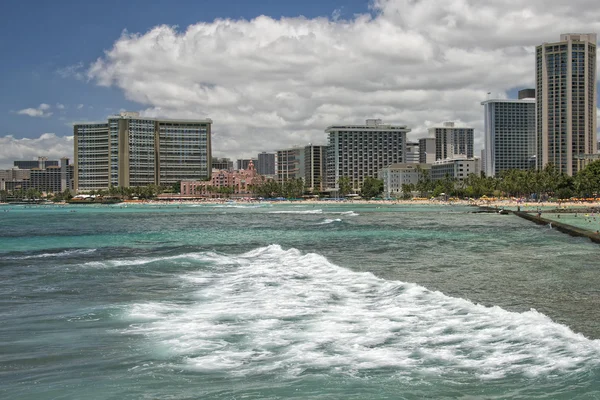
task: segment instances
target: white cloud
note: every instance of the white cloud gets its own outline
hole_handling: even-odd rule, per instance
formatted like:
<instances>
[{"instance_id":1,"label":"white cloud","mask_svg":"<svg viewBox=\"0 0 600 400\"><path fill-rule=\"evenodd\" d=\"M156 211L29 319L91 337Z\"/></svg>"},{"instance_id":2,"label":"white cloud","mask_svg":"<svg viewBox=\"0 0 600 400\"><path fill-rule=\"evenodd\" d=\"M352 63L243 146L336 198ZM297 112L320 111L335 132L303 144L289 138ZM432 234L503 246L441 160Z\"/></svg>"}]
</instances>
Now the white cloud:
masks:
<instances>
[{"instance_id":1,"label":"white cloud","mask_svg":"<svg viewBox=\"0 0 600 400\"><path fill-rule=\"evenodd\" d=\"M85 78L84 69L84 65L81 61L79 63L57 69L56 73L63 78L74 78L78 80L82 80Z\"/></svg>"},{"instance_id":2,"label":"white cloud","mask_svg":"<svg viewBox=\"0 0 600 400\"><path fill-rule=\"evenodd\" d=\"M533 0L526 3L515 0L484 2L468 0L373 0L372 15L359 15L349 20L339 20L339 12L333 12L333 19L284 18L276 20L264 15L249 21L229 19L191 25L184 32L168 26L158 26L144 34L123 34L105 54L89 67L87 77L100 85L120 87L128 99L142 104L144 115L192 118L211 117L214 121L214 151L216 156L249 157L263 150L272 150L295 144L326 143L325 127L332 124L361 122L367 118L381 118L388 123L405 124L413 129L410 139L426 135L427 125L448 120L460 121L476 128L476 148L482 145L483 111L480 103L489 91L505 96L509 89L530 87L534 84L534 46L544 42L558 40L561 32L600 32L600 9L590 0L561 1Z\"/></svg>"},{"instance_id":3,"label":"white cloud","mask_svg":"<svg viewBox=\"0 0 600 400\"><path fill-rule=\"evenodd\" d=\"M42 117L44 118L53 115L53 113L47 111L51 108L48 104L42 103L36 108L28 108L17 111L16 113L22 115L27 115L31 117Z\"/></svg>"},{"instance_id":4,"label":"white cloud","mask_svg":"<svg viewBox=\"0 0 600 400\"><path fill-rule=\"evenodd\" d=\"M63 110L67 107L64 104L58 103L56 104L56 108L60 110Z\"/></svg>"},{"instance_id":5,"label":"white cloud","mask_svg":"<svg viewBox=\"0 0 600 400\"><path fill-rule=\"evenodd\" d=\"M77 107L77 109L82 109L84 106L84 104L78 104Z\"/></svg>"},{"instance_id":6,"label":"white cloud","mask_svg":"<svg viewBox=\"0 0 600 400\"><path fill-rule=\"evenodd\" d=\"M30 160L37 159L38 156L44 156L50 159L58 159L65 156L72 159L73 155L73 136L58 136L53 133L44 133L38 138L28 139L30 138L15 138L11 135L0 137L0 169L12 168L14 160Z\"/></svg>"}]
</instances>

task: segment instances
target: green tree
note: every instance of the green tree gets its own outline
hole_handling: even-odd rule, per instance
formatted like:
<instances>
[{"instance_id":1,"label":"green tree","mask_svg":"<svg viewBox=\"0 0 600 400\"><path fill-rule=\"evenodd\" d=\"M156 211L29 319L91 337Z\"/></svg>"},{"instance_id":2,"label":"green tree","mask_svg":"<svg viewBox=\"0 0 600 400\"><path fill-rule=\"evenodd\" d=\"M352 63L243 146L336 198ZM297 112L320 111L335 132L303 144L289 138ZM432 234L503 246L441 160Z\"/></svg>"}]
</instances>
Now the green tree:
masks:
<instances>
[{"instance_id":1,"label":"green tree","mask_svg":"<svg viewBox=\"0 0 600 400\"><path fill-rule=\"evenodd\" d=\"M578 172L573 181L575 187L580 196L590 197L595 196L600 192L600 160L593 162L589 164L583 169Z\"/></svg>"},{"instance_id":2,"label":"green tree","mask_svg":"<svg viewBox=\"0 0 600 400\"><path fill-rule=\"evenodd\" d=\"M406 183L408 184L402 184L402 198L407 200L412 198L412 194L416 189L416 185L411 183Z\"/></svg>"},{"instance_id":3,"label":"green tree","mask_svg":"<svg viewBox=\"0 0 600 400\"><path fill-rule=\"evenodd\" d=\"M416 185L416 190L421 197L428 197L429 193L434 190L435 184L431 179L429 170L422 170L418 167L419 173L419 179Z\"/></svg>"},{"instance_id":4,"label":"green tree","mask_svg":"<svg viewBox=\"0 0 600 400\"><path fill-rule=\"evenodd\" d=\"M181 181L174 182L171 186L172 193L179 194L181 189Z\"/></svg>"},{"instance_id":5,"label":"green tree","mask_svg":"<svg viewBox=\"0 0 600 400\"><path fill-rule=\"evenodd\" d=\"M382 193L384 188L384 184L383 180L371 177L366 177L363 182L361 189L361 195L363 198L370 199L376 197Z\"/></svg>"},{"instance_id":6,"label":"green tree","mask_svg":"<svg viewBox=\"0 0 600 400\"><path fill-rule=\"evenodd\" d=\"M341 176L337 181L338 187L339 197L344 197L352 191L352 185L349 177L345 176Z\"/></svg>"}]
</instances>

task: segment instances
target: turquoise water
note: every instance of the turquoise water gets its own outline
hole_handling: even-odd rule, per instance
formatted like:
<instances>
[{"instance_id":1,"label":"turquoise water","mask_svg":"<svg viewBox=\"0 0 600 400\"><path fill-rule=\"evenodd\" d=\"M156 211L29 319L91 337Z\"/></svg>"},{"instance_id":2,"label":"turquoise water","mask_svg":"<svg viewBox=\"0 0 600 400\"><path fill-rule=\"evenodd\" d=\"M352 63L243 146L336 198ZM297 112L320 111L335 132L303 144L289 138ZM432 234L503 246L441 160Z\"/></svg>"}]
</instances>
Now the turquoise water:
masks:
<instances>
[{"instance_id":1,"label":"turquoise water","mask_svg":"<svg viewBox=\"0 0 600 400\"><path fill-rule=\"evenodd\" d=\"M455 206L367 206L335 204L308 206L299 205L145 206L0 207L0 398L18 399L164 399L280 399L451 398L594 399L600 397L600 278L597 245L509 215L470 213L471 208Z\"/></svg>"},{"instance_id":2,"label":"turquoise water","mask_svg":"<svg viewBox=\"0 0 600 400\"><path fill-rule=\"evenodd\" d=\"M595 232L600 230L600 215L597 213L577 212L573 213L561 213L559 214L555 213L547 212L542 215L543 218L560 222L584 229Z\"/></svg>"}]
</instances>

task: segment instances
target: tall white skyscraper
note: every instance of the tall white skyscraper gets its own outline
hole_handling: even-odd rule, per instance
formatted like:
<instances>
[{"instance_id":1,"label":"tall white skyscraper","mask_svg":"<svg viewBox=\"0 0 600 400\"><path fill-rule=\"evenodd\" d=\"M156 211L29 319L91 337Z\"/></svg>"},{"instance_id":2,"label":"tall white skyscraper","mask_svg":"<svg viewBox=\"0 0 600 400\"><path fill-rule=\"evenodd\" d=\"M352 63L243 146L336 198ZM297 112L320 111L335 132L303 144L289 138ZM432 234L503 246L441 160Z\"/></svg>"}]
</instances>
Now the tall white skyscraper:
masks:
<instances>
[{"instance_id":1,"label":"tall white skyscraper","mask_svg":"<svg viewBox=\"0 0 600 400\"><path fill-rule=\"evenodd\" d=\"M484 131L485 149L484 160L486 176L496 176L502 171L510 169L528 169L536 165L531 162L535 160L536 150L535 105L535 98L526 98L526 96L535 96L534 91L527 89L519 92L519 99L490 99L481 103L484 107Z\"/></svg>"}]
</instances>

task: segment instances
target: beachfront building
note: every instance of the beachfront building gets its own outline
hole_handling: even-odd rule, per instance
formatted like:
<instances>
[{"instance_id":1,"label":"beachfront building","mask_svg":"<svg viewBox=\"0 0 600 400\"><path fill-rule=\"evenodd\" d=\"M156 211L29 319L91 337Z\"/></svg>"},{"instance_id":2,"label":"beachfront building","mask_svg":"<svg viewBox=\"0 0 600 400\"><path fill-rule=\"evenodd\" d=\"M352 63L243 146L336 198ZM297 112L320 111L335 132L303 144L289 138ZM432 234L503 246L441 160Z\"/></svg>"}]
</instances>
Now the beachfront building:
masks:
<instances>
[{"instance_id":1,"label":"beachfront building","mask_svg":"<svg viewBox=\"0 0 600 400\"><path fill-rule=\"evenodd\" d=\"M419 143L418 141L407 141L406 144L406 155L405 159L406 163L419 163L420 156Z\"/></svg>"},{"instance_id":2,"label":"beachfront building","mask_svg":"<svg viewBox=\"0 0 600 400\"><path fill-rule=\"evenodd\" d=\"M525 170L530 168L531 160L536 154L535 98L527 98L526 96L535 96L535 91L531 89L526 89L519 92L519 99L490 99L481 103L484 107L484 130L485 152L485 176L497 176L500 172L511 169L518 169Z\"/></svg>"},{"instance_id":3,"label":"beachfront building","mask_svg":"<svg viewBox=\"0 0 600 400\"><path fill-rule=\"evenodd\" d=\"M432 181L444 179L448 177L458 182L463 181L471 174L479 175L481 170L480 167L480 159L477 157L467 157L464 155L458 155L453 158L444 160L438 160L431 165L431 172L430 176Z\"/></svg>"},{"instance_id":4,"label":"beachfront building","mask_svg":"<svg viewBox=\"0 0 600 400\"><path fill-rule=\"evenodd\" d=\"M327 146L310 144L304 148L304 171L305 187L311 192L321 192L324 188L324 183L326 168Z\"/></svg>"},{"instance_id":5,"label":"beachfront building","mask_svg":"<svg viewBox=\"0 0 600 400\"><path fill-rule=\"evenodd\" d=\"M246 169L233 171L223 170L213 170L210 181L182 181L180 185L180 193L182 197L216 197L233 195L235 197L248 197L252 195L252 186L263 182L262 177L257 172L251 159ZM223 191L224 188L229 188L228 192Z\"/></svg>"},{"instance_id":6,"label":"beachfront building","mask_svg":"<svg viewBox=\"0 0 600 400\"><path fill-rule=\"evenodd\" d=\"M353 189L358 191L366 177L377 178L379 170L392 164L405 163L406 145L406 135L411 130L404 125L400 126L385 124L379 119L368 119L364 125L337 125L328 127L325 131L328 135L326 183L328 192L339 192L339 178L348 177Z\"/></svg>"},{"instance_id":7,"label":"beachfront building","mask_svg":"<svg viewBox=\"0 0 600 400\"><path fill-rule=\"evenodd\" d=\"M284 182L288 180L301 178L305 178L305 151L304 147L294 147L277 151L277 163L276 178L278 182Z\"/></svg>"},{"instance_id":8,"label":"beachfront building","mask_svg":"<svg viewBox=\"0 0 600 400\"><path fill-rule=\"evenodd\" d=\"M73 189L73 180L74 170L73 165L69 164L69 158L62 158L60 166L53 163L49 166L44 165L44 170L38 167L27 170L14 169L10 170L13 175L11 180L8 180L3 183L5 190L15 191L16 190L25 190L34 189L44 193L57 193Z\"/></svg>"},{"instance_id":9,"label":"beachfront building","mask_svg":"<svg viewBox=\"0 0 600 400\"><path fill-rule=\"evenodd\" d=\"M0 170L0 190L7 190L7 185L10 187L16 185L17 182L20 182L26 179L29 179L30 175L30 169L21 169L16 167L14 168L4 170Z\"/></svg>"},{"instance_id":10,"label":"beachfront building","mask_svg":"<svg viewBox=\"0 0 600 400\"><path fill-rule=\"evenodd\" d=\"M276 173L276 153L271 153L263 152L258 154L256 168L259 175L265 176L269 176L274 177Z\"/></svg>"},{"instance_id":11,"label":"beachfront building","mask_svg":"<svg viewBox=\"0 0 600 400\"><path fill-rule=\"evenodd\" d=\"M454 122L445 122L440 126L429 128L429 137L435 139L435 160L444 160L459 155L465 155L468 157L474 157L474 129L469 127L457 127Z\"/></svg>"},{"instance_id":12,"label":"beachfront building","mask_svg":"<svg viewBox=\"0 0 600 400\"><path fill-rule=\"evenodd\" d=\"M384 185L383 194L384 198L390 198L399 197L404 194L403 185L410 184L416 185L423 175L423 171L431 171L431 164L411 163L399 163L397 164L393 164L380 170L378 174L378 178L383 180Z\"/></svg>"},{"instance_id":13,"label":"beachfront building","mask_svg":"<svg viewBox=\"0 0 600 400\"><path fill-rule=\"evenodd\" d=\"M123 112L116 116L109 117L107 123L83 123L74 125L75 181L76 190L84 191L102 189L119 186L124 187L155 185L171 185L182 180L203 179L209 177L212 169L211 156L211 120L177 120L145 118L134 112Z\"/></svg>"},{"instance_id":14,"label":"beachfront building","mask_svg":"<svg viewBox=\"0 0 600 400\"><path fill-rule=\"evenodd\" d=\"M75 124L74 129L75 185L75 190L83 190L85 191L103 189L107 189L110 185L109 161L111 160L111 155L109 151L110 145L109 128L107 123L86 123L84 124ZM118 162L118 157L114 156L114 163Z\"/></svg>"},{"instance_id":15,"label":"beachfront building","mask_svg":"<svg viewBox=\"0 0 600 400\"><path fill-rule=\"evenodd\" d=\"M224 170L229 171L233 170L233 161L228 158L213 158L212 161L212 170Z\"/></svg>"},{"instance_id":16,"label":"beachfront building","mask_svg":"<svg viewBox=\"0 0 600 400\"><path fill-rule=\"evenodd\" d=\"M424 138L419 139L419 163L424 164L431 164L435 162L436 152L436 146L435 137L430 137Z\"/></svg>"},{"instance_id":17,"label":"beachfront building","mask_svg":"<svg viewBox=\"0 0 600 400\"><path fill-rule=\"evenodd\" d=\"M537 167L542 168L550 163L554 164L559 170L569 175L575 175L579 169L577 156L597 153L597 115L596 33L587 34L561 34L559 42L545 43L536 47L536 91Z\"/></svg>"}]
</instances>

